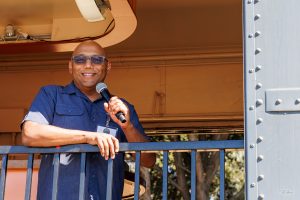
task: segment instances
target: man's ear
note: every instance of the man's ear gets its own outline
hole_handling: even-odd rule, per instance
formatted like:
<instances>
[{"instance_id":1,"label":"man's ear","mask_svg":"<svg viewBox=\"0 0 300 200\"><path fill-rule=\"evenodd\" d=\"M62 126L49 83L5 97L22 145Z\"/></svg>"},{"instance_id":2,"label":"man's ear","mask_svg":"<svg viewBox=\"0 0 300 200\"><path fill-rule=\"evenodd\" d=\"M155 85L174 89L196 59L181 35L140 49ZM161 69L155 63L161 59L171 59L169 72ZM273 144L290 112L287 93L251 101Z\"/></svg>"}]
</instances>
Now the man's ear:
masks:
<instances>
[{"instance_id":1,"label":"man's ear","mask_svg":"<svg viewBox=\"0 0 300 200\"><path fill-rule=\"evenodd\" d=\"M111 63L112 62L108 61L107 66L107 74L111 69Z\"/></svg>"},{"instance_id":2,"label":"man's ear","mask_svg":"<svg viewBox=\"0 0 300 200\"><path fill-rule=\"evenodd\" d=\"M69 67L68 65L69 71L69 73L72 74L73 73L72 70L72 66L73 68L72 63L73 62L69 61Z\"/></svg>"}]
</instances>

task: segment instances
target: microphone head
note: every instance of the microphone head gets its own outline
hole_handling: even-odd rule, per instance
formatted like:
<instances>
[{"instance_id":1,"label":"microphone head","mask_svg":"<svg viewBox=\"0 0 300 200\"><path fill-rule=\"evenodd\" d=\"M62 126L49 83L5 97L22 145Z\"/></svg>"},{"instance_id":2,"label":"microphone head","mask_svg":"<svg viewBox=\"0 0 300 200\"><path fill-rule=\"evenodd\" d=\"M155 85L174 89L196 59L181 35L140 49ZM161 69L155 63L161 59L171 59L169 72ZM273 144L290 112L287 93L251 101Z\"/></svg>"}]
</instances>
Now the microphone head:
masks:
<instances>
[{"instance_id":1,"label":"microphone head","mask_svg":"<svg viewBox=\"0 0 300 200\"><path fill-rule=\"evenodd\" d=\"M96 90L99 94L100 93L105 89L107 89L107 85L105 83L101 82L96 85Z\"/></svg>"}]
</instances>

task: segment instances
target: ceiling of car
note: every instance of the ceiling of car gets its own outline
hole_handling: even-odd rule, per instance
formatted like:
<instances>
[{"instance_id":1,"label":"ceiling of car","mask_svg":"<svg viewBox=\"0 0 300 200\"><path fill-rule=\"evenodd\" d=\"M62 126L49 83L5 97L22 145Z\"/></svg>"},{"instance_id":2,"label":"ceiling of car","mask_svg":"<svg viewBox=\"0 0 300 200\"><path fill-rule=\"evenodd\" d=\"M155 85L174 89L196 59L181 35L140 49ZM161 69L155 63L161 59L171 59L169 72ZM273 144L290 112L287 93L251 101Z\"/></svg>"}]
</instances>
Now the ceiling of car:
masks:
<instances>
[{"instance_id":1,"label":"ceiling of car","mask_svg":"<svg viewBox=\"0 0 300 200\"><path fill-rule=\"evenodd\" d=\"M130 49L194 48L205 48L217 46L223 47L227 46L242 48L242 0L191 0L187 1L173 0L166 0L162 1L156 0L121 0L109 0L111 7L111 16L109 15L106 22L87 22L80 13L76 5L74 0L22 0L0 0L0 35L2 38L0 44L6 48L0 48L0 54L12 53L31 52L64 52L71 51L81 38L96 38L101 45L112 51L126 51ZM32 39L28 42L33 42L38 44L22 45L18 44L25 41L14 40L8 41L3 40L7 26L10 24L14 25L19 32L31 35L41 35L42 40L36 39ZM55 41L53 42L43 42L45 41Z\"/></svg>"}]
</instances>

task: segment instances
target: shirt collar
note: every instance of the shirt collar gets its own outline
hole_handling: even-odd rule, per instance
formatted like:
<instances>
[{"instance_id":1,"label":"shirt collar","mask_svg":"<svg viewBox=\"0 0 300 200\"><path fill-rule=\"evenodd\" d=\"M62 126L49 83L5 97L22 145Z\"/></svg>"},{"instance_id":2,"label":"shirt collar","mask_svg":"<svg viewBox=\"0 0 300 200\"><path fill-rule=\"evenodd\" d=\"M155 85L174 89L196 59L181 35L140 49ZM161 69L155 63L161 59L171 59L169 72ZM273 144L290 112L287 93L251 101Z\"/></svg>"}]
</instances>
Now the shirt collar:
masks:
<instances>
[{"instance_id":1,"label":"shirt collar","mask_svg":"<svg viewBox=\"0 0 300 200\"><path fill-rule=\"evenodd\" d=\"M84 98L88 100L89 100L88 97L79 90L74 83L74 81L71 82L71 83L67 85L63 88L62 93L67 94L76 94L76 95ZM100 98L95 101L103 100L101 96L100 97Z\"/></svg>"},{"instance_id":2,"label":"shirt collar","mask_svg":"<svg viewBox=\"0 0 300 200\"><path fill-rule=\"evenodd\" d=\"M78 92L76 91L80 91L79 90L75 85L73 81L71 83L67 85L63 88L62 92L68 94L73 94Z\"/></svg>"}]
</instances>

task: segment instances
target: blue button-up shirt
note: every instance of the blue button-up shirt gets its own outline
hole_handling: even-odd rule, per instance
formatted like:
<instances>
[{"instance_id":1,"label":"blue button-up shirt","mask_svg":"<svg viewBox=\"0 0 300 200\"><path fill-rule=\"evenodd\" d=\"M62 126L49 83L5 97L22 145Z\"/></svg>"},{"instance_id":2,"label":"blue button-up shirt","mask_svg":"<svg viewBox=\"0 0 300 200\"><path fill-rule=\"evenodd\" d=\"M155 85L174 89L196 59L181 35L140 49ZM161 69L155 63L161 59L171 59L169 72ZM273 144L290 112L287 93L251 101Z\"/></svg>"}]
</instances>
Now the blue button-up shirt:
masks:
<instances>
[{"instance_id":1,"label":"blue button-up shirt","mask_svg":"<svg viewBox=\"0 0 300 200\"><path fill-rule=\"evenodd\" d=\"M43 86L35 98L28 112L23 121L33 121L42 124L48 124L64 128L97 132L97 126L107 126L108 116L104 109L104 99L99 99L92 102L72 83L64 87L51 85L52 86ZM78 199L79 193L80 163L80 154L61 154L60 159L58 187L58 200L72 200ZM86 165L85 199L94 200L104 200L106 196L107 161L101 157L99 153L88 153ZM51 199L52 189L53 165L53 155L43 155L42 158L39 173L37 199L44 200ZM118 153L114 161L113 190L112 195L115 200L121 199L124 181L124 157L123 153ZM144 135L144 132L133 106L125 101L129 108L131 116L131 121L138 130ZM110 120L109 127L118 129L116 136L120 142L127 142L126 137L122 130L117 124Z\"/></svg>"}]
</instances>

